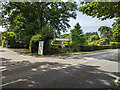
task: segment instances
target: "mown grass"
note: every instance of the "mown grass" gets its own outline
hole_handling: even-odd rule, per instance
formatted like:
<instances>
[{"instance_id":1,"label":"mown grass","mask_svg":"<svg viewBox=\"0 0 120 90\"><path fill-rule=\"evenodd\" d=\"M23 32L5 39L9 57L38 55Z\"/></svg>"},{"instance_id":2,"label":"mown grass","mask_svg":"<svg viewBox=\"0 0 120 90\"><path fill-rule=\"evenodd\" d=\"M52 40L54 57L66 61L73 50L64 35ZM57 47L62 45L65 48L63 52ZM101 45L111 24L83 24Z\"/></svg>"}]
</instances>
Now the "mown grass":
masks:
<instances>
[{"instance_id":1,"label":"mown grass","mask_svg":"<svg viewBox=\"0 0 120 90\"><path fill-rule=\"evenodd\" d=\"M63 53L50 55L40 55L36 53L30 53L29 49L18 49L8 48L14 50L23 51L30 55L35 56L63 56L72 55L85 54L93 53L98 52L102 52L107 51L114 50L116 49L106 49L102 50L90 51L81 51L77 52Z\"/></svg>"}]
</instances>

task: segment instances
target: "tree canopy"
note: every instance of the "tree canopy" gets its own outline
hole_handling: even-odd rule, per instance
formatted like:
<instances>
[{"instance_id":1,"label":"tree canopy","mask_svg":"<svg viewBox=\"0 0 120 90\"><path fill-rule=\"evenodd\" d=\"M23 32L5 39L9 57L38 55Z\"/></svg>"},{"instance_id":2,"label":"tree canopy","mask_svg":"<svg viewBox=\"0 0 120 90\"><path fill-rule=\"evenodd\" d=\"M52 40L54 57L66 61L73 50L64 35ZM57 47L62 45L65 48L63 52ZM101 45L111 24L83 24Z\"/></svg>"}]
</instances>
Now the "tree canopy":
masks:
<instances>
[{"instance_id":1,"label":"tree canopy","mask_svg":"<svg viewBox=\"0 0 120 90\"><path fill-rule=\"evenodd\" d=\"M90 37L94 35L96 35L98 38L99 36L97 32L87 32L85 35L87 39L88 43L90 43L91 42Z\"/></svg>"},{"instance_id":2,"label":"tree canopy","mask_svg":"<svg viewBox=\"0 0 120 90\"><path fill-rule=\"evenodd\" d=\"M90 36L90 42L92 42L96 40L99 40L99 36L97 35L94 35Z\"/></svg>"},{"instance_id":3,"label":"tree canopy","mask_svg":"<svg viewBox=\"0 0 120 90\"><path fill-rule=\"evenodd\" d=\"M118 42L120 42L120 18L118 18L118 20L117 18L113 24L113 27L111 31L112 31L113 35L112 34L113 41Z\"/></svg>"},{"instance_id":4,"label":"tree canopy","mask_svg":"<svg viewBox=\"0 0 120 90\"><path fill-rule=\"evenodd\" d=\"M95 2L85 3L81 2L84 4L80 7L79 8L78 10L82 12L82 13L90 16L100 18L98 19L104 20L108 18L111 19L112 18L116 18L120 17L120 1L118 2Z\"/></svg>"},{"instance_id":5,"label":"tree canopy","mask_svg":"<svg viewBox=\"0 0 120 90\"><path fill-rule=\"evenodd\" d=\"M71 30L72 42L73 46L74 45L76 44L77 45L84 45L86 43L86 39L83 33L83 29L82 31L81 27L79 23L75 23L77 24L73 27L75 28Z\"/></svg>"},{"instance_id":6,"label":"tree canopy","mask_svg":"<svg viewBox=\"0 0 120 90\"><path fill-rule=\"evenodd\" d=\"M16 23L13 23L13 20L21 25L22 27L25 27L29 29L35 30L35 29L40 31L45 25L49 23L52 26L60 33L60 30L67 31L65 30L71 26L68 24L69 20L70 17L75 19L76 17L76 12L75 12L77 8L77 5L75 3L67 2L36 2L38 3L34 2L33 3L27 2L26 3L20 2L8 2L10 3L6 3L2 5L3 9L3 14L2 12L3 19L3 23L2 25L4 26L9 24L12 29L15 25L16 27ZM8 15L8 17L4 17L7 15ZM24 22L26 24L23 26ZM19 23L21 23L22 21L22 24Z\"/></svg>"},{"instance_id":7,"label":"tree canopy","mask_svg":"<svg viewBox=\"0 0 120 90\"><path fill-rule=\"evenodd\" d=\"M102 26L97 30L100 31L101 38L106 39L106 40L108 43L108 45L111 40L112 34L111 28L106 26Z\"/></svg>"},{"instance_id":8,"label":"tree canopy","mask_svg":"<svg viewBox=\"0 0 120 90\"><path fill-rule=\"evenodd\" d=\"M5 2L7 3L2 3L2 14L1 23L3 27L7 28L7 31L14 32L16 35L17 40L21 41L27 44L27 46L29 46L30 38L34 35L39 34L37 33L44 35L42 34L46 34L44 37L55 34L60 34L60 30L61 31L65 32L70 26L68 22L69 22L70 18L76 18L76 11L77 7L76 3L68 2ZM54 30L47 31L46 28L51 28ZM50 31L51 31L52 34L50 34Z\"/></svg>"}]
</instances>

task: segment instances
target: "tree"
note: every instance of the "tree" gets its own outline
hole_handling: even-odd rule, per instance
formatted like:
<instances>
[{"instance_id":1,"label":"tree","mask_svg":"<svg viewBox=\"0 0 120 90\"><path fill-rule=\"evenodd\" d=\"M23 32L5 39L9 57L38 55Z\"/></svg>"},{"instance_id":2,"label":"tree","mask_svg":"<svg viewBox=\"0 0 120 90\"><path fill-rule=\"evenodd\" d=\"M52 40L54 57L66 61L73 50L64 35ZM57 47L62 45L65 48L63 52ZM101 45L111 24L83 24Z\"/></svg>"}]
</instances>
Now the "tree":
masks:
<instances>
[{"instance_id":1,"label":"tree","mask_svg":"<svg viewBox=\"0 0 120 90\"><path fill-rule=\"evenodd\" d=\"M85 35L87 39L87 42L90 43L91 42L90 37L94 35L97 37L99 37L98 33L96 32L87 32Z\"/></svg>"},{"instance_id":2,"label":"tree","mask_svg":"<svg viewBox=\"0 0 120 90\"><path fill-rule=\"evenodd\" d=\"M70 34L62 34L64 35L60 35L57 37L62 38L69 39Z\"/></svg>"},{"instance_id":3,"label":"tree","mask_svg":"<svg viewBox=\"0 0 120 90\"><path fill-rule=\"evenodd\" d=\"M77 7L76 3L66 2L33 2L25 2L27 3L21 2L5 2L7 3L3 3L2 6L3 11L2 14L2 26L7 28L8 31L12 31L15 32L16 35L18 40L22 41L26 43L27 47L29 47L29 43L30 39L32 36L38 34L36 33L41 33L44 27L46 27L47 24L51 25L53 28L54 34L60 34L61 29L64 32L71 26L68 24L69 20L70 17L75 19L76 17L76 12ZM47 32L46 34L50 33L46 31ZM8 17L5 16L8 15ZM43 35L46 36L48 35Z\"/></svg>"},{"instance_id":4,"label":"tree","mask_svg":"<svg viewBox=\"0 0 120 90\"><path fill-rule=\"evenodd\" d=\"M86 39L81 28L80 24L79 23L75 23L77 24L75 25L73 30L71 30L71 34L73 41L72 39L72 44L75 45L82 45L86 44Z\"/></svg>"},{"instance_id":5,"label":"tree","mask_svg":"<svg viewBox=\"0 0 120 90\"><path fill-rule=\"evenodd\" d=\"M10 20L9 21L11 24L13 20L19 15L23 16L20 18L26 18L27 22L27 24L28 22L30 27L31 25L29 24L35 24L35 26L37 22L37 29L40 31L45 25L49 23L52 26L58 31L59 34L60 32L60 30L66 31L66 28L68 28L71 26L68 24L69 20L70 17L75 19L76 18L76 14L75 12L77 8L76 4L75 3L67 2L46 2L28 3L16 2L18 3L14 2L8 2L10 3L3 4L3 16L4 18L6 14L7 15L10 15L10 17L6 18ZM7 20L5 18L3 19Z\"/></svg>"},{"instance_id":6,"label":"tree","mask_svg":"<svg viewBox=\"0 0 120 90\"><path fill-rule=\"evenodd\" d=\"M118 2L92 2L88 3L87 1L87 3L83 2L85 3L81 2L84 4L80 6L82 7L79 7L79 11L80 11L84 14L94 17L96 17L102 20L104 20L108 18L110 19L115 17L116 18L120 17L120 1Z\"/></svg>"},{"instance_id":7,"label":"tree","mask_svg":"<svg viewBox=\"0 0 120 90\"><path fill-rule=\"evenodd\" d=\"M90 36L90 42L92 42L98 40L99 40L99 36L97 35L94 35Z\"/></svg>"},{"instance_id":8,"label":"tree","mask_svg":"<svg viewBox=\"0 0 120 90\"><path fill-rule=\"evenodd\" d=\"M120 18L116 19L116 22L113 23L113 27L111 31L112 31L113 35L112 38L113 36L113 41L118 42L120 42Z\"/></svg>"},{"instance_id":9,"label":"tree","mask_svg":"<svg viewBox=\"0 0 120 90\"><path fill-rule=\"evenodd\" d=\"M111 28L106 26L102 26L97 30L100 31L101 38L106 39L106 41L108 42L108 46L110 41L111 41L112 33Z\"/></svg>"}]
</instances>

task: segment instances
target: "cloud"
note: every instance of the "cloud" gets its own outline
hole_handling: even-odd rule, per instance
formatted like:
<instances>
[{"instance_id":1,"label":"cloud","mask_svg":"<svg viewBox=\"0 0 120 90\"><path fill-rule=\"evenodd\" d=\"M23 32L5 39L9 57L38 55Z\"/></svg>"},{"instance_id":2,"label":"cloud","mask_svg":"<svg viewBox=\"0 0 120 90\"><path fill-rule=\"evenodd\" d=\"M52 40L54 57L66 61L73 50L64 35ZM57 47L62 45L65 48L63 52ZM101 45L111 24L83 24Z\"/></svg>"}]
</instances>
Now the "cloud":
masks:
<instances>
[{"instance_id":1,"label":"cloud","mask_svg":"<svg viewBox=\"0 0 120 90\"><path fill-rule=\"evenodd\" d=\"M73 29L77 22L79 22L84 32L84 33L89 32L95 32L99 30L97 29L101 26L105 26L112 27L112 25L114 21L114 19L107 19L103 21L102 21L97 18L93 18L90 16L84 15L80 12L77 11L77 18L75 19L70 18L70 20L69 24L71 25L71 29ZM69 29L68 32L65 33L70 33L70 31Z\"/></svg>"}]
</instances>

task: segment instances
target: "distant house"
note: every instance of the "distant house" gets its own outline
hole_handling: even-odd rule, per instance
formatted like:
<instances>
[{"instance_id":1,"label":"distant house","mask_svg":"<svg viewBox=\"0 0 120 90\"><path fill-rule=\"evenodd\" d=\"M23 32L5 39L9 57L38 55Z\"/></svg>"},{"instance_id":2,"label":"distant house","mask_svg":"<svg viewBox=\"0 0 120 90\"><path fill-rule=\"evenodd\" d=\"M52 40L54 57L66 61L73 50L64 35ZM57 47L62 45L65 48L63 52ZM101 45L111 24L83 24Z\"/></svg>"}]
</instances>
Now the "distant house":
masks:
<instances>
[{"instance_id":1,"label":"distant house","mask_svg":"<svg viewBox=\"0 0 120 90\"><path fill-rule=\"evenodd\" d=\"M58 41L60 43L58 44L64 45L65 40L66 41L71 41L69 39L59 38L55 38L51 41L51 45L54 45L53 41Z\"/></svg>"}]
</instances>

